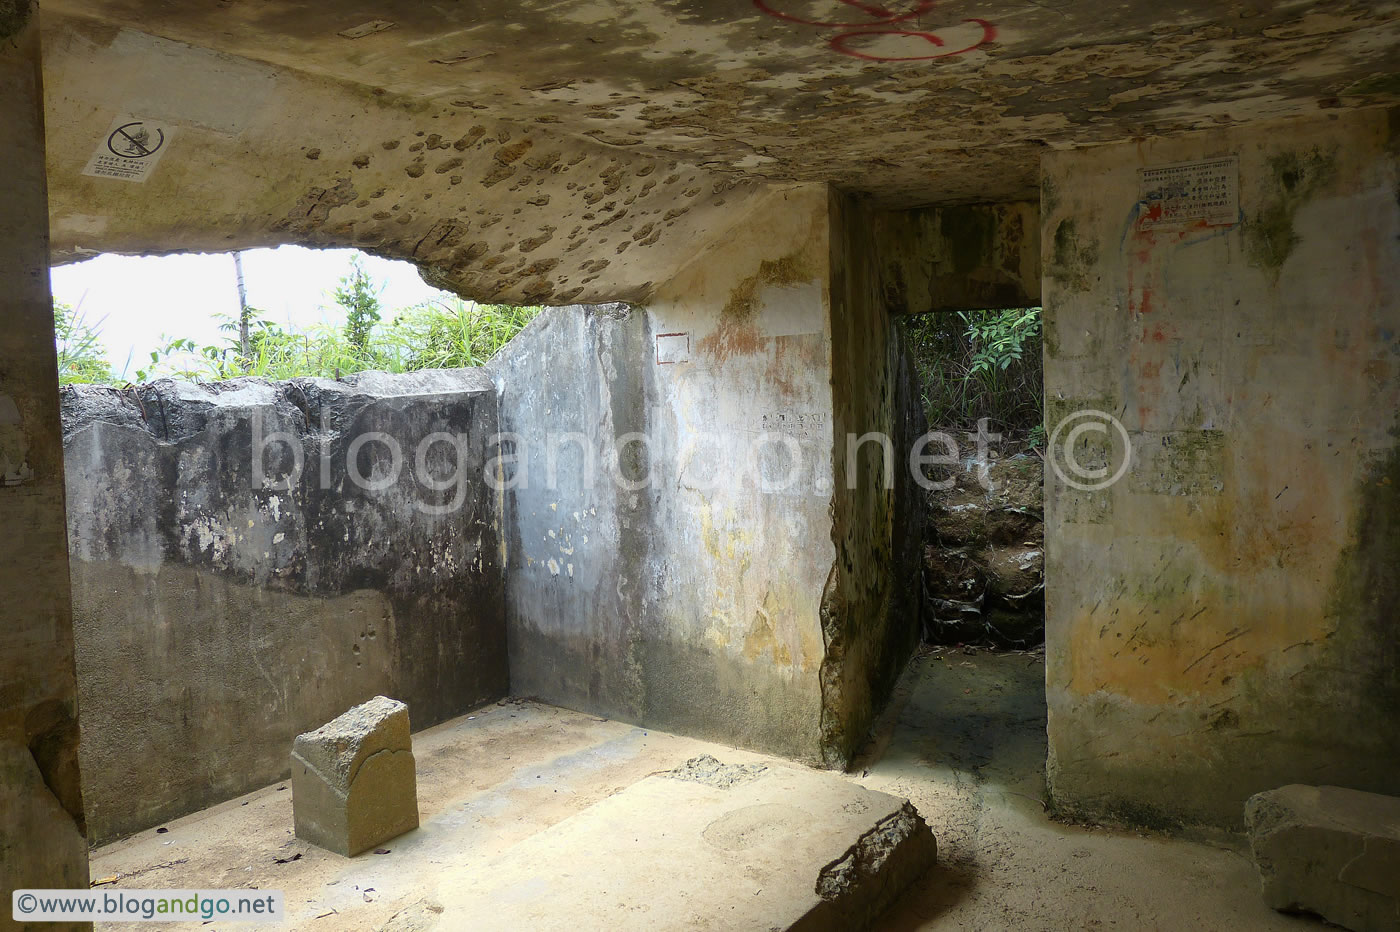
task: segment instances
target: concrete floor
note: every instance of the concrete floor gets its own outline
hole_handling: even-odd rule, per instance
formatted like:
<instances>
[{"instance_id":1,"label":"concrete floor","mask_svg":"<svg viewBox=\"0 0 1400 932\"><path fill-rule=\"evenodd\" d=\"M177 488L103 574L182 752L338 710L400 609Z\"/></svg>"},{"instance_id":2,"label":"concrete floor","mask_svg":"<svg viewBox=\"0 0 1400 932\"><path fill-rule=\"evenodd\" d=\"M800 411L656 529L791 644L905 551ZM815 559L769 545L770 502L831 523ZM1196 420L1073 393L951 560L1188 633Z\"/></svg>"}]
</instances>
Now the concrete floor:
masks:
<instances>
[{"instance_id":1,"label":"concrete floor","mask_svg":"<svg viewBox=\"0 0 1400 932\"><path fill-rule=\"evenodd\" d=\"M1321 921L1281 915L1264 906L1247 846L1238 842L1199 843L1160 836L1060 824L1047 819L1043 807L1046 715L1043 662L1039 656L940 649L920 657L902 683L867 755L851 776L868 787L909 798L933 828L939 843L939 863L882 921L881 930L1051 930L1084 929L1164 930L1295 930L1324 929Z\"/></svg>"},{"instance_id":2,"label":"concrete floor","mask_svg":"<svg viewBox=\"0 0 1400 932\"><path fill-rule=\"evenodd\" d=\"M872 743L847 779L911 799L938 836L939 862L880 922L880 929L1193 929L1248 930L1321 928L1318 922L1275 914L1260 901L1252 866L1244 853L1231 847L1056 824L1042 812L1044 723L1043 668L1038 657L943 650L926 653L910 670ZM121 888L263 888L285 890L291 922L268 928L323 930L420 929L435 925L450 890L479 880L487 864L515 845L651 775L707 752L728 763L786 764L772 758L529 702L509 700L415 735L422 828L387 844L388 854L367 854L348 861L308 845L292 836L290 788L276 785L93 851L92 876ZM606 838L577 852L580 864L609 856ZM673 884L685 875L679 865L657 864L654 869ZM749 927L718 921L714 928ZM594 928L580 915L576 928Z\"/></svg>"}]
</instances>

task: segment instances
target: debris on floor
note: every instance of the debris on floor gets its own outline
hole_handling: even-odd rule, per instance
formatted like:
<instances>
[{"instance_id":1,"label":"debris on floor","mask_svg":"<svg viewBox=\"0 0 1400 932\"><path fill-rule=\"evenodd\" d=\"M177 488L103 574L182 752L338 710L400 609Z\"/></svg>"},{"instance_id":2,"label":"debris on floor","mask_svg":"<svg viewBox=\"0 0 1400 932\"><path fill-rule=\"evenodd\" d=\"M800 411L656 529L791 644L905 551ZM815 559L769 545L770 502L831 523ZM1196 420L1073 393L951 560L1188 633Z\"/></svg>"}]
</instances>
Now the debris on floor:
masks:
<instances>
[{"instance_id":1,"label":"debris on floor","mask_svg":"<svg viewBox=\"0 0 1400 932\"><path fill-rule=\"evenodd\" d=\"M937 838L937 863L911 884L874 926L883 932L1078 929L1227 929L1231 932L1306 932L1317 923L1272 911L1257 894L1258 881L1246 852L1172 838L1056 823L1045 812L1046 711L1043 664L1037 651L1011 654L952 648L924 651L901 682L876 739L851 773L808 773L909 802ZM776 758L527 701L515 701L509 714L457 718L413 735L423 827L393 843L391 856L347 859L297 842L291 833L292 799L271 787L171 822L167 836L148 832L93 850L92 876L122 878L104 889L247 887L284 890L289 921L264 927L267 932L422 932L432 927L461 892L491 883L491 874L532 838L564 838L570 820L648 780L718 797L755 792L770 776L801 769ZM759 809L701 836L704 849L761 844L784 810ZM635 831L636 821L614 820L565 859L569 872L586 875ZM753 930L753 912L740 910L738 899L774 903L776 879L758 872L735 892L735 921L708 916L710 929ZM675 769L706 771L757 770L759 778L724 789L664 776ZM689 850L683 858L646 865L678 888L691 889ZM514 881L522 898L552 877L528 863ZM695 928L694 916L650 913L658 932ZM853 862L849 839L810 873L811 894L824 867ZM841 807L870 797L850 797L835 807L846 817L867 819L858 836L878 827L879 812L849 813ZM570 932L597 929L584 903ZM783 866L789 853L782 848L763 868ZM302 859L274 865L291 851L305 851ZM797 798L771 801L799 809ZM143 874L161 867L158 882Z\"/></svg>"},{"instance_id":2,"label":"debris on floor","mask_svg":"<svg viewBox=\"0 0 1400 932\"><path fill-rule=\"evenodd\" d=\"M413 755L407 706L401 702L380 696L353 708L317 730L296 737L291 756L295 832L297 837L350 858L419 826L415 759Z\"/></svg>"},{"instance_id":3,"label":"debris on floor","mask_svg":"<svg viewBox=\"0 0 1400 932\"><path fill-rule=\"evenodd\" d=\"M1276 910L1313 913L1355 932L1400 932L1400 798L1329 786L1294 785L1256 794L1247 801L1245 815L1264 900Z\"/></svg>"}]
</instances>

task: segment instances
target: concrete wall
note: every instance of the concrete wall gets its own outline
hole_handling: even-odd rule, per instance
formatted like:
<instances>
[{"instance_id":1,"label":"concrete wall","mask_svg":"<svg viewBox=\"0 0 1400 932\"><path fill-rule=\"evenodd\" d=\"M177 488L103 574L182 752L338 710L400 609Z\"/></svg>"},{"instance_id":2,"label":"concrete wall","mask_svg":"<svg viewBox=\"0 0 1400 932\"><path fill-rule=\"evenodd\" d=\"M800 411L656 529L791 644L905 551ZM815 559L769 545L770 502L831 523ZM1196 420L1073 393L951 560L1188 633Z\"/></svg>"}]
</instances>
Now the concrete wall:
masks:
<instances>
[{"instance_id":1,"label":"concrete wall","mask_svg":"<svg viewBox=\"0 0 1400 932\"><path fill-rule=\"evenodd\" d=\"M851 313L850 329L868 333L882 366L893 358L889 321L837 294L833 261L845 261L831 197L824 185L774 189L760 206L737 212L730 232L697 255L645 308L557 309L538 320L493 363L501 393L503 430L515 433L521 459L509 465L515 486L506 491L509 527L508 603L513 691L588 711L818 762L841 763L864 731L873 697L864 689L837 693L837 681L884 683L871 667L898 665L890 653L864 649L865 631L850 636L863 647L847 654L847 625L882 630L885 592L867 603L837 584L851 611L830 611L835 566L844 558L865 579L890 571L869 561L889 558L888 498L881 497L880 548L850 548L833 522L834 462L845 441L833 418L833 312ZM891 398L883 372L876 392L884 415L867 429L889 426ZM607 467L618 460L627 484L651 474L645 487L626 488ZM552 436L561 480L550 487L547 470ZM586 452L557 438L575 432L590 435ZM629 432L649 436L649 448L618 442ZM577 483L586 455L596 464L591 481ZM918 637L915 620L891 650ZM840 431L868 415L862 408L840 422ZM879 612L874 619L855 620L866 609Z\"/></svg>"},{"instance_id":2,"label":"concrete wall","mask_svg":"<svg viewBox=\"0 0 1400 932\"><path fill-rule=\"evenodd\" d=\"M880 250L868 258L879 272L879 295L891 314L917 314L935 311L1033 307L1041 304L1041 264L1039 204L1028 202L1004 203L871 212L862 224L865 240L879 240Z\"/></svg>"},{"instance_id":3,"label":"concrete wall","mask_svg":"<svg viewBox=\"0 0 1400 932\"><path fill-rule=\"evenodd\" d=\"M303 379L284 384L242 380L203 387L166 381L129 392L99 388L64 389L65 439L85 784L90 836L101 842L284 778L292 737L379 693L407 701L415 728L426 727L507 692L503 591L496 496L481 478L497 416L493 386L478 369L396 376L365 374L337 382ZM304 449L304 468L287 489L293 454L277 433L294 438ZM370 436L390 437L403 453L396 470L389 446Z\"/></svg>"},{"instance_id":4,"label":"concrete wall","mask_svg":"<svg viewBox=\"0 0 1400 932\"><path fill-rule=\"evenodd\" d=\"M521 434L530 481L509 491L510 549L508 583L513 691L652 726L818 760L820 703L817 675L824 653L818 618L820 594L832 561L829 514L831 426L826 298L827 226L824 187L777 192L722 244L701 253L652 305L644 309L560 309L548 314L506 348L495 367L501 390L503 429ZM746 464L749 442L765 429L795 440L803 472L787 493L765 493ZM550 435L571 431L591 434L590 455L598 465L592 482L550 489L545 475ZM629 492L607 468L617 455L617 439L630 432L649 435L650 452L632 444L621 457L628 482L651 472L649 486ZM578 476L582 459L572 445L563 447ZM776 439L773 455L787 455Z\"/></svg>"},{"instance_id":5,"label":"concrete wall","mask_svg":"<svg viewBox=\"0 0 1400 932\"><path fill-rule=\"evenodd\" d=\"M822 621L828 651L822 668L824 746L830 763L847 760L854 754L921 636L919 586L924 507L909 464L909 447L927 430L916 378L892 322L885 284L895 280L881 260L914 246L910 241L891 241L882 235L877 216L850 199L833 193L831 200L831 380L836 443L834 450L833 539L837 553L823 594ZM858 441L870 432L889 437L889 444Z\"/></svg>"},{"instance_id":6,"label":"concrete wall","mask_svg":"<svg viewBox=\"0 0 1400 932\"><path fill-rule=\"evenodd\" d=\"M1105 491L1078 492L1047 469L1047 665L1051 789L1057 805L1070 812L1167 825L1185 821L1239 827L1246 796L1291 781L1400 793L1400 582L1400 424L1400 249L1395 122L1381 111L1047 155L1043 177L1047 395L1050 427L1079 407L1113 412L1125 426L1135 451L1128 475ZM1230 154L1239 157L1240 205L1235 223L1156 228L1138 203L1138 169ZM1098 462L1118 462L1118 442L1097 450Z\"/></svg>"},{"instance_id":7,"label":"concrete wall","mask_svg":"<svg viewBox=\"0 0 1400 932\"><path fill-rule=\"evenodd\" d=\"M48 282L48 234L37 17L27 1L0 7L0 113L9 129L0 143L0 204L4 204L0 235L0 387L0 549L0 787L0 900L0 926L11 929L10 897L14 888L86 887L88 878L77 751L78 735L68 563L64 537L64 492L51 300Z\"/></svg>"}]
</instances>

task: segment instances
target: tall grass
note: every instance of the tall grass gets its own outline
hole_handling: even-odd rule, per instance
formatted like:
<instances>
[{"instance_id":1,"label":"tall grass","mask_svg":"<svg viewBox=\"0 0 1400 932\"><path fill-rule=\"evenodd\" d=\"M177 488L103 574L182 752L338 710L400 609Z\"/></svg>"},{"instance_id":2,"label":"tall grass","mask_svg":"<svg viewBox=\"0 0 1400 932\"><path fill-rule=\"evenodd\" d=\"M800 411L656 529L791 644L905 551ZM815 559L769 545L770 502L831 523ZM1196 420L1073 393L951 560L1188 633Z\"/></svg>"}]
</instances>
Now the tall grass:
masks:
<instances>
[{"instance_id":1,"label":"tall grass","mask_svg":"<svg viewBox=\"0 0 1400 932\"><path fill-rule=\"evenodd\" d=\"M116 380L116 376L106 359L106 352L100 338L103 321L89 322L81 310L55 300L53 307L57 369L60 384L91 383L107 384Z\"/></svg>"},{"instance_id":2,"label":"tall grass","mask_svg":"<svg viewBox=\"0 0 1400 932\"><path fill-rule=\"evenodd\" d=\"M394 371L409 371L427 368L448 368L480 366L490 359L541 312L541 306L517 307L501 305L481 305L454 299L449 301L427 303L401 312L382 336L386 353L392 355Z\"/></svg>"},{"instance_id":3,"label":"tall grass","mask_svg":"<svg viewBox=\"0 0 1400 932\"><path fill-rule=\"evenodd\" d=\"M199 346L189 339L174 339L154 353L148 367L137 371L138 382L166 374L195 380L214 381L245 376L282 380L306 376L334 378L361 371L376 370L398 373L430 368L470 367L483 365L542 310L538 307L483 305L454 298L425 303L400 311L390 323L357 328L317 325L304 329L280 327L253 311L248 355L244 354L236 334L237 321L226 321L221 328L231 336L222 344Z\"/></svg>"},{"instance_id":4,"label":"tall grass","mask_svg":"<svg viewBox=\"0 0 1400 932\"><path fill-rule=\"evenodd\" d=\"M988 418L992 429L1013 436L1026 437L1034 444L1043 432L1044 399L1041 318L1040 308L989 310L922 315L904 320L906 339L921 382L923 404L931 428L973 430L980 418Z\"/></svg>"}]
</instances>

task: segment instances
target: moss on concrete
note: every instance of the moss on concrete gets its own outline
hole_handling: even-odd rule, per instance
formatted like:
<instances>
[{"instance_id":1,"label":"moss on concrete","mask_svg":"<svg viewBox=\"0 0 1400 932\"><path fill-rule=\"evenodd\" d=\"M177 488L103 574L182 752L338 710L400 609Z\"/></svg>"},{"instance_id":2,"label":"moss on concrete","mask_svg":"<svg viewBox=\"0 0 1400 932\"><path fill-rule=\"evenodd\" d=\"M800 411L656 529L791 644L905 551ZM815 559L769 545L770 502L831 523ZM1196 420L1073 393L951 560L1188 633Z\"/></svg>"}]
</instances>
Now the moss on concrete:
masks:
<instances>
[{"instance_id":1,"label":"moss on concrete","mask_svg":"<svg viewBox=\"0 0 1400 932\"><path fill-rule=\"evenodd\" d=\"M1329 614L1338 624L1333 649L1351 658L1351 668L1357 678L1357 698L1377 714L1375 721L1390 723L1400 741L1400 704L1400 601L1400 525L1400 429L1396 429L1397 444L1370 464L1357 487L1352 543L1342 552L1329 600Z\"/></svg>"},{"instance_id":2,"label":"moss on concrete","mask_svg":"<svg viewBox=\"0 0 1400 932\"><path fill-rule=\"evenodd\" d=\"M1068 799L1057 793L1053 780L1047 785L1043 799L1049 819L1063 824L1093 826L1108 826L1178 835L1185 830L1186 824L1181 818L1149 803L1119 796L1088 800Z\"/></svg>"},{"instance_id":3,"label":"moss on concrete","mask_svg":"<svg viewBox=\"0 0 1400 932\"><path fill-rule=\"evenodd\" d=\"M1056 226L1052 242L1052 258L1047 272L1052 279L1068 289L1082 291L1089 287L1091 270L1098 263L1099 247L1097 241L1082 242L1077 227L1076 220L1064 219Z\"/></svg>"},{"instance_id":4,"label":"moss on concrete","mask_svg":"<svg viewBox=\"0 0 1400 932\"><path fill-rule=\"evenodd\" d=\"M1342 94L1349 96L1383 95L1390 96L1400 95L1400 73L1383 73L1373 75L1357 81L1343 89Z\"/></svg>"},{"instance_id":5,"label":"moss on concrete","mask_svg":"<svg viewBox=\"0 0 1400 932\"><path fill-rule=\"evenodd\" d=\"M1268 158L1270 183L1276 193L1245 226L1246 248L1250 261L1257 266L1276 272L1282 267L1300 241L1293 224L1298 210L1336 177L1336 151L1325 153L1315 148L1307 153L1287 152Z\"/></svg>"},{"instance_id":6,"label":"moss on concrete","mask_svg":"<svg viewBox=\"0 0 1400 932\"><path fill-rule=\"evenodd\" d=\"M26 25L33 13L34 7L32 0L0 0L0 41L6 41L19 34Z\"/></svg>"},{"instance_id":7,"label":"moss on concrete","mask_svg":"<svg viewBox=\"0 0 1400 932\"><path fill-rule=\"evenodd\" d=\"M994 254L997 224L993 209L979 206L957 208L947 208L940 212L940 229L946 253L951 261L954 273L960 275L968 274L989 262Z\"/></svg>"},{"instance_id":8,"label":"moss on concrete","mask_svg":"<svg viewBox=\"0 0 1400 932\"><path fill-rule=\"evenodd\" d=\"M1053 178L1047 175L1042 178L1040 195L1041 195L1040 209L1042 217L1048 217L1056 211L1060 202L1058 188Z\"/></svg>"}]
</instances>

